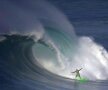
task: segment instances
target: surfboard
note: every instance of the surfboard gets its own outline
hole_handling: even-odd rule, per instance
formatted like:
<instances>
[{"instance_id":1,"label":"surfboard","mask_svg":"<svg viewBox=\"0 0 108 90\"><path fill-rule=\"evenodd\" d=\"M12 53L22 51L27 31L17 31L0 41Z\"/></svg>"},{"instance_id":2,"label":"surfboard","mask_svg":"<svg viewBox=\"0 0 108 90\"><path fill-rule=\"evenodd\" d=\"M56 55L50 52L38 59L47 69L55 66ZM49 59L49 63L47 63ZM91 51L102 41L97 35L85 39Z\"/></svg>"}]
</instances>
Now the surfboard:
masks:
<instances>
[{"instance_id":1,"label":"surfboard","mask_svg":"<svg viewBox=\"0 0 108 90\"><path fill-rule=\"evenodd\" d=\"M74 78L76 79L68 78L64 78L72 81L77 81L81 83L85 83L89 81L90 80L84 77L80 77L82 78Z\"/></svg>"},{"instance_id":2,"label":"surfboard","mask_svg":"<svg viewBox=\"0 0 108 90\"><path fill-rule=\"evenodd\" d=\"M75 79L82 83L85 83L89 81L90 80L84 77L80 77L82 78L77 78Z\"/></svg>"}]
</instances>

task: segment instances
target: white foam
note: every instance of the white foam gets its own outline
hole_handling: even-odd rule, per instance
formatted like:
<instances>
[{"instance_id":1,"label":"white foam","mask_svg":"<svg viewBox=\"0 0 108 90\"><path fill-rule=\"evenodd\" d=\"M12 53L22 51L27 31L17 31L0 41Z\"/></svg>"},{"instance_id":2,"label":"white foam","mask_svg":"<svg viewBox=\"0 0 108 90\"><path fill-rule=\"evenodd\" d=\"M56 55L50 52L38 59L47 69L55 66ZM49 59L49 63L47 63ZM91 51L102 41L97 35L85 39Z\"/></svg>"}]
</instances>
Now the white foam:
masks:
<instances>
[{"instance_id":1,"label":"white foam","mask_svg":"<svg viewBox=\"0 0 108 90\"><path fill-rule=\"evenodd\" d=\"M47 66L49 65L46 65L46 68L52 72L57 74L63 76L71 78L74 78L75 76L75 74L70 73L76 69L76 68L78 69L83 68L83 70L81 72L81 76L84 77L85 77L91 80L104 80L108 79L108 53L105 49L104 47L99 44L96 43L93 39L94 38L86 37L80 37L78 41L79 41L79 44L77 45L76 52L75 52L73 57L73 54L71 59L67 57L63 57L62 51L61 53L58 48L55 45L56 49L56 52L58 52L57 56L60 58L58 58L59 60L59 64L65 68L59 67L58 67L55 65L51 66L51 65L50 63L50 67ZM49 69L47 68L51 68Z\"/></svg>"},{"instance_id":2,"label":"white foam","mask_svg":"<svg viewBox=\"0 0 108 90\"><path fill-rule=\"evenodd\" d=\"M65 69L63 73L63 71L57 73L60 75L72 78L76 75L74 75L70 74L70 72L75 70L76 68L80 69L78 68L83 68L83 70L81 72L82 77L85 77L91 80L104 80L108 79L108 53L103 46L100 45L95 42L94 41L92 38L88 37L80 37L78 41L79 41L79 44L73 57L71 61L68 61L68 62L70 66L66 66L64 67L69 67Z\"/></svg>"}]
</instances>

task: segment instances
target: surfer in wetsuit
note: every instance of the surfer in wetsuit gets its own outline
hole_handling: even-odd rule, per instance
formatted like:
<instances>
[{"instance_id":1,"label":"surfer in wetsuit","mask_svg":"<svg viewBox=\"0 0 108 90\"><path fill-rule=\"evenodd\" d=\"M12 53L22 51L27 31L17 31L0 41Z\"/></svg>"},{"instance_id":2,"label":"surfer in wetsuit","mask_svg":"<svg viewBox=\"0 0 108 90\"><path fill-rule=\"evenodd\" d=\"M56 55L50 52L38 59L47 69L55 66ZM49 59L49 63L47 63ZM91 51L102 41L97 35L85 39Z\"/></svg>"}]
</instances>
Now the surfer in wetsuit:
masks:
<instances>
[{"instance_id":1,"label":"surfer in wetsuit","mask_svg":"<svg viewBox=\"0 0 108 90\"><path fill-rule=\"evenodd\" d=\"M78 70L77 68L74 72L70 72L72 73L76 73L76 74L75 78L79 77L81 80L80 72L78 72L82 70L82 68Z\"/></svg>"}]
</instances>

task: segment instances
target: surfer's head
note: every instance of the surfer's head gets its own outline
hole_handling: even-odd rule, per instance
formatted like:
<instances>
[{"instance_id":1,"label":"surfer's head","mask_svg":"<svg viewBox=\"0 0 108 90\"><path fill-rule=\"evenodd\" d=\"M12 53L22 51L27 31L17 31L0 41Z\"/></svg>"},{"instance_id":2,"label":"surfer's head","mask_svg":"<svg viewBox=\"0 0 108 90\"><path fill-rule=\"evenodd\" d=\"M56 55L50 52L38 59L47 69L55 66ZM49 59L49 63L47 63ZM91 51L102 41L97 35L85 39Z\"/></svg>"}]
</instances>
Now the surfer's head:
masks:
<instances>
[{"instance_id":1,"label":"surfer's head","mask_svg":"<svg viewBox=\"0 0 108 90\"><path fill-rule=\"evenodd\" d=\"M75 70L78 71L78 69Z\"/></svg>"}]
</instances>

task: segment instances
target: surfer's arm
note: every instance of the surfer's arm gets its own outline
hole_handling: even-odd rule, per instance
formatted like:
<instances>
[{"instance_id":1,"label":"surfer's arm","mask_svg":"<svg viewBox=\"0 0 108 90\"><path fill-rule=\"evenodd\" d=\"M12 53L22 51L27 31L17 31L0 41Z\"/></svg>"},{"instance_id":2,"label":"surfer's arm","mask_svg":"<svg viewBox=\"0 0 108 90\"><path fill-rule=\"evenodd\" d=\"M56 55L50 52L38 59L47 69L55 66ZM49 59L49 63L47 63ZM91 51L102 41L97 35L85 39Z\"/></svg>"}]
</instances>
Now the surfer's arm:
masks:
<instances>
[{"instance_id":1,"label":"surfer's arm","mask_svg":"<svg viewBox=\"0 0 108 90\"><path fill-rule=\"evenodd\" d=\"M76 71L72 72L70 73L75 73Z\"/></svg>"},{"instance_id":2,"label":"surfer's arm","mask_svg":"<svg viewBox=\"0 0 108 90\"><path fill-rule=\"evenodd\" d=\"M82 67L80 70L79 68L79 71L83 69Z\"/></svg>"}]
</instances>

